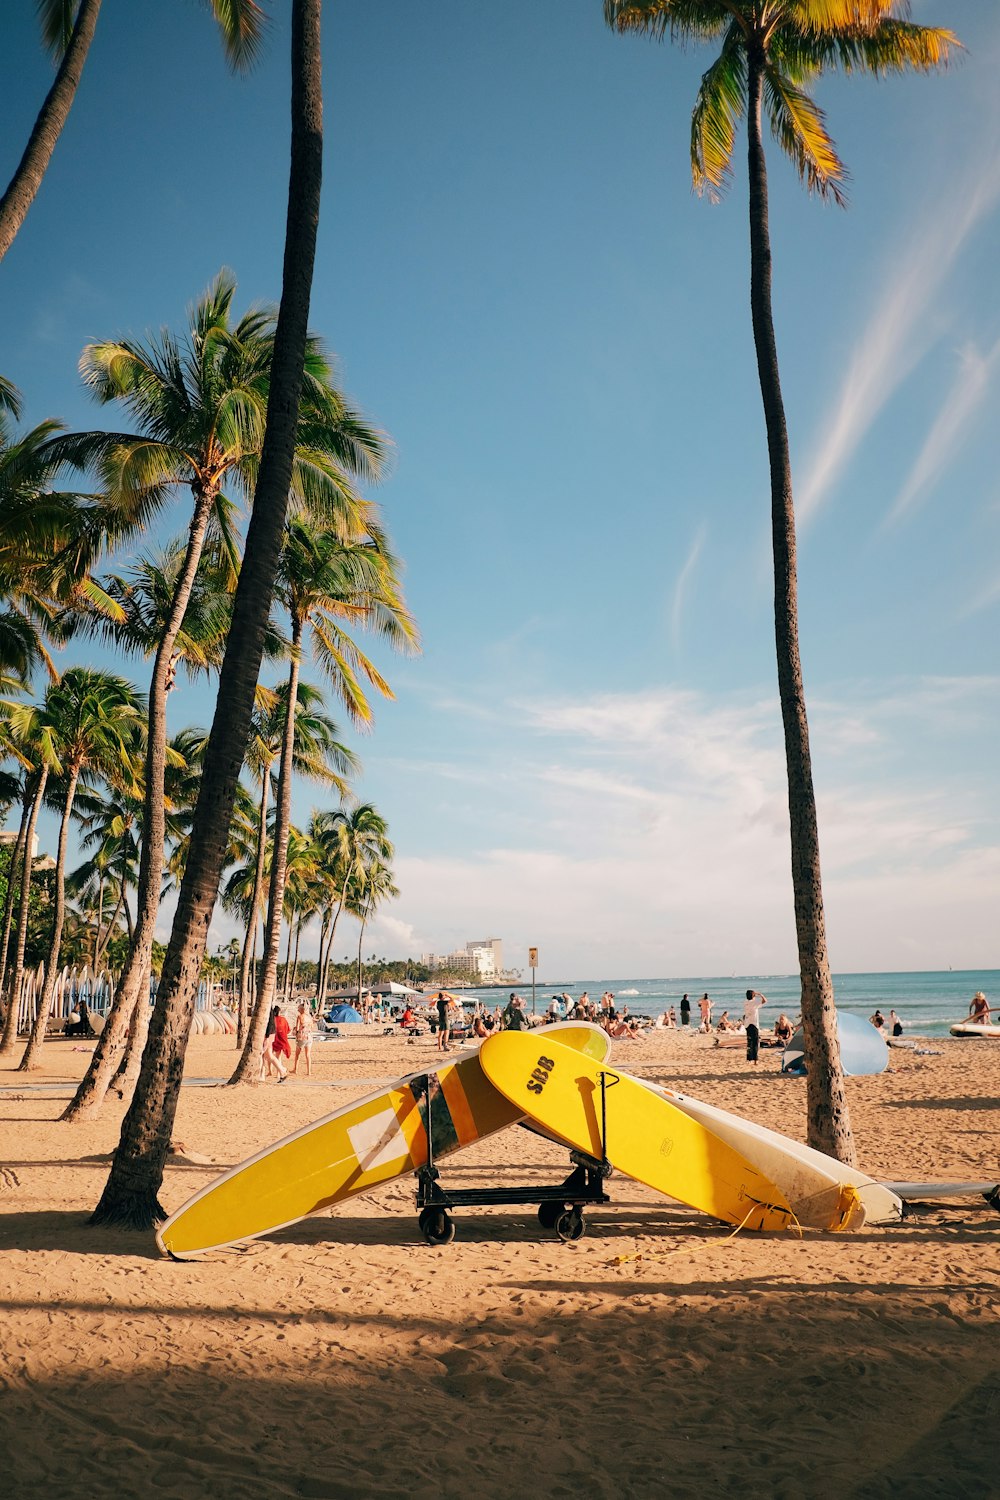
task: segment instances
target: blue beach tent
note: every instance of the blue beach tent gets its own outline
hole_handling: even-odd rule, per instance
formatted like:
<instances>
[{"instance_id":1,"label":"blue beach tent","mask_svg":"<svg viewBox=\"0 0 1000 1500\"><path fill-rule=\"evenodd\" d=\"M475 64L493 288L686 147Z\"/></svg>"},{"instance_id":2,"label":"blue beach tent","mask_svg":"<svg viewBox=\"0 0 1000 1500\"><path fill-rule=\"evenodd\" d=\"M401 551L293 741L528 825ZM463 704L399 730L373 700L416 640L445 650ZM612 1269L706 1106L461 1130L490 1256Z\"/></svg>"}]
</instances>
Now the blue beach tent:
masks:
<instances>
[{"instance_id":1,"label":"blue beach tent","mask_svg":"<svg viewBox=\"0 0 1000 1500\"><path fill-rule=\"evenodd\" d=\"M327 1015L327 1021L331 1023L361 1023L363 1019L361 1015L353 1006L341 1003L333 1005Z\"/></svg>"}]
</instances>

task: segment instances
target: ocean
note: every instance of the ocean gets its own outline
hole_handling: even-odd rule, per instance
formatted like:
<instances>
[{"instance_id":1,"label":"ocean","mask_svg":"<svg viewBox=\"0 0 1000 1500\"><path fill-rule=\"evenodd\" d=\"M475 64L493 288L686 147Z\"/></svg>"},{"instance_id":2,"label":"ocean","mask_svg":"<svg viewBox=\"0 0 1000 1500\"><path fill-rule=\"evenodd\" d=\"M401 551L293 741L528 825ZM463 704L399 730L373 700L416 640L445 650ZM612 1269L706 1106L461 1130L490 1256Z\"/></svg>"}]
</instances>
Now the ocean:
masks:
<instances>
[{"instance_id":1,"label":"ocean","mask_svg":"<svg viewBox=\"0 0 1000 1500\"><path fill-rule=\"evenodd\" d=\"M879 1007L885 1017L894 1008L904 1024L904 1035L947 1037L950 1025L967 1017L972 994L982 989L993 1007L994 1020L1000 1011L1000 970L972 971L947 971L835 974L834 985L837 1008L867 1018ZM697 976L657 979L611 979L567 980L561 978L538 980L535 987L536 1012L543 1014L553 994L568 993L577 998L585 989L594 1001L607 989L635 1015L656 1017L671 1005L679 1009L682 994L687 992L692 1004L693 1024L697 1026L697 1000L706 990L713 1002L713 1021L726 1009L734 1020L740 1016L747 987L760 991L771 1002L761 1016L765 1025L783 1010L794 1020L800 1009L800 984L798 975L752 974L721 976ZM508 987L462 991L493 1005L512 988L531 1004L531 978Z\"/></svg>"}]
</instances>

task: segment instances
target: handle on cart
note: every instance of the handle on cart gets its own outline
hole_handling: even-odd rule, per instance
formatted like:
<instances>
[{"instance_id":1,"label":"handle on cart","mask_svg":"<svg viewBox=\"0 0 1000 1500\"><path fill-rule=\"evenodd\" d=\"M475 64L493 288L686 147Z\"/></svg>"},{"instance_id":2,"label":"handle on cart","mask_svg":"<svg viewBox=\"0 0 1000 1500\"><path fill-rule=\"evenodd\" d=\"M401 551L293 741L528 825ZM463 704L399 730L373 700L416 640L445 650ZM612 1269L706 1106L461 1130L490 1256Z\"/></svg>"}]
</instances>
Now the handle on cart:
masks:
<instances>
[{"instance_id":1,"label":"handle on cart","mask_svg":"<svg viewBox=\"0 0 1000 1500\"><path fill-rule=\"evenodd\" d=\"M619 1075L601 1070L599 1074L601 1093L601 1135L602 1165L606 1167L610 1165L607 1153L607 1130L606 1097L607 1089L617 1084L620 1080Z\"/></svg>"},{"instance_id":2,"label":"handle on cart","mask_svg":"<svg viewBox=\"0 0 1000 1500\"><path fill-rule=\"evenodd\" d=\"M424 1093L426 1118L425 1129L427 1140L427 1170L435 1178L437 1174L434 1170L433 1141L432 1116L430 1086L431 1073L424 1074L425 1089Z\"/></svg>"}]
</instances>

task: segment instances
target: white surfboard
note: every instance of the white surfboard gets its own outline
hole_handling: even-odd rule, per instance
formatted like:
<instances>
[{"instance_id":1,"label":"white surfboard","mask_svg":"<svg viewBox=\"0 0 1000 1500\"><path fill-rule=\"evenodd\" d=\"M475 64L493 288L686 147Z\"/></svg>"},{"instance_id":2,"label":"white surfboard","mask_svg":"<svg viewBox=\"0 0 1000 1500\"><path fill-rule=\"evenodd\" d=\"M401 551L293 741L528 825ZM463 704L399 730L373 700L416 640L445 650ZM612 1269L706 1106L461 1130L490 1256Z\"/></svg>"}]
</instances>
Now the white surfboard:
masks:
<instances>
[{"instance_id":1,"label":"white surfboard","mask_svg":"<svg viewBox=\"0 0 1000 1500\"><path fill-rule=\"evenodd\" d=\"M1000 1208L1000 1183L993 1181L949 1182L918 1182L887 1182L882 1185L906 1201L918 1201L924 1199L943 1199L959 1197L983 1197L994 1207Z\"/></svg>"}]
</instances>

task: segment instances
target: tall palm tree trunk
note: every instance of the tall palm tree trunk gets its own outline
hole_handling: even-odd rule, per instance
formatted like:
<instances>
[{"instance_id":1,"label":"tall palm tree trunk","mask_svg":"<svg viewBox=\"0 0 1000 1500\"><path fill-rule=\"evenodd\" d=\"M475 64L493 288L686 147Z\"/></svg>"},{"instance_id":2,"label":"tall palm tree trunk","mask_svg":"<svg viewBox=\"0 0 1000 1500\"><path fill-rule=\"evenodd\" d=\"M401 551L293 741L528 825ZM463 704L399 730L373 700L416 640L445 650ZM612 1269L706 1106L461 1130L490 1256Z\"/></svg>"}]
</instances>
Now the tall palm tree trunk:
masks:
<instances>
[{"instance_id":1,"label":"tall palm tree trunk","mask_svg":"<svg viewBox=\"0 0 1000 1500\"><path fill-rule=\"evenodd\" d=\"M22 802L21 816L17 836L8 867L6 895L4 909L2 942L0 942L0 996L4 991L4 987L15 903L15 895L26 844L26 835L33 799L29 781Z\"/></svg>"},{"instance_id":2,"label":"tall palm tree trunk","mask_svg":"<svg viewBox=\"0 0 1000 1500\"><path fill-rule=\"evenodd\" d=\"M133 1009L126 1046L117 1070L109 1087L117 1092L121 1098L130 1098L138 1078L143 1051L146 1042L152 1010L149 996L150 970L147 970L139 997Z\"/></svg>"},{"instance_id":3,"label":"tall palm tree trunk","mask_svg":"<svg viewBox=\"0 0 1000 1500\"><path fill-rule=\"evenodd\" d=\"M282 1000L287 1002L290 992L292 965L292 952L294 933L294 920L289 920L288 927L285 963L282 978Z\"/></svg>"},{"instance_id":4,"label":"tall palm tree trunk","mask_svg":"<svg viewBox=\"0 0 1000 1500\"><path fill-rule=\"evenodd\" d=\"M25 836L25 849L21 874L20 905L14 959L8 993L8 1007L2 1039L0 1039L0 1057L9 1054L17 1044L17 1030L27 933L30 910L30 895L33 863L31 853L33 847L38 816L42 803L48 776L48 767L43 765L40 772Z\"/></svg>"},{"instance_id":5,"label":"tall palm tree trunk","mask_svg":"<svg viewBox=\"0 0 1000 1500\"><path fill-rule=\"evenodd\" d=\"M255 953L264 883L267 839L267 814L270 771L268 767L262 778L262 788L258 830L254 883L251 905L251 916L247 926L241 958L240 983L237 1025L237 1047L243 1048L249 1014L252 1008L251 983L251 970Z\"/></svg>"},{"instance_id":6,"label":"tall palm tree trunk","mask_svg":"<svg viewBox=\"0 0 1000 1500\"><path fill-rule=\"evenodd\" d=\"M176 1109L201 966L224 863L236 788L245 755L268 618L277 575L293 465L319 213L322 170L322 72L320 42L321 0L292 0L292 149L282 291L273 356L266 434L227 650L220 677L216 711L206 755L187 862L160 983L164 1003L155 1009L134 1097L123 1123L120 1141L94 1220L148 1228L164 1216L158 1197Z\"/></svg>"},{"instance_id":7,"label":"tall palm tree trunk","mask_svg":"<svg viewBox=\"0 0 1000 1500\"><path fill-rule=\"evenodd\" d=\"M325 946L330 914L328 909L322 913L318 947L316 978L316 993L317 1003L321 1005L323 996L323 963Z\"/></svg>"},{"instance_id":8,"label":"tall palm tree trunk","mask_svg":"<svg viewBox=\"0 0 1000 1500\"><path fill-rule=\"evenodd\" d=\"M297 982L297 975L299 963L299 952L303 919L300 914L296 923L295 936L295 941L290 984L288 988L288 997L293 999Z\"/></svg>"},{"instance_id":9,"label":"tall palm tree trunk","mask_svg":"<svg viewBox=\"0 0 1000 1500\"><path fill-rule=\"evenodd\" d=\"M45 978L28 1044L18 1067L18 1071L30 1071L40 1066L40 1060L59 971L58 962L65 918L65 868L69 826L79 777L79 767L71 765L58 837L53 930L46 966Z\"/></svg>"},{"instance_id":10,"label":"tall palm tree trunk","mask_svg":"<svg viewBox=\"0 0 1000 1500\"><path fill-rule=\"evenodd\" d=\"M752 323L769 450L774 571L774 611L778 680L786 756L794 908L800 971L803 1028L807 1060L807 1107L809 1144L851 1165L856 1159L840 1060L834 995L826 941L818 830L798 632L795 521L790 457L772 314L767 176L760 124L763 58L750 50L748 86L749 182Z\"/></svg>"},{"instance_id":11,"label":"tall palm tree trunk","mask_svg":"<svg viewBox=\"0 0 1000 1500\"><path fill-rule=\"evenodd\" d=\"M261 980L243 1051L236 1069L229 1081L230 1085L257 1082L259 1078L259 1059L268 1017L276 987L283 910L291 811L295 725L303 622L292 616L291 663L289 673L286 718L280 756L275 823L273 837L267 920L264 943ZM289 959L292 934L289 926ZM290 964L286 957L286 980Z\"/></svg>"},{"instance_id":12,"label":"tall palm tree trunk","mask_svg":"<svg viewBox=\"0 0 1000 1500\"><path fill-rule=\"evenodd\" d=\"M71 37L52 85L37 118L21 161L0 203L0 260L2 260L17 234L40 187L52 155L71 108L97 23L101 0L81 0Z\"/></svg>"},{"instance_id":13,"label":"tall palm tree trunk","mask_svg":"<svg viewBox=\"0 0 1000 1500\"><path fill-rule=\"evenodd\" d=\"M92 967L96 971L103 959L108 945L115 932L125 904L125 887L123 879L119 884L119 894L107 928L95 947Z\"/></svg>"},{"instance_id":14,"label":"tall palm tree trunk","mask_svg":"<svg viewBox=\"0 0 1000 1500\"><path fill-rule=\"evenodd\" d=\"M104 869L102 868L99 879L98 903L91 950L91 968L96 969L98 948L101 938L103 925L104 907L105 881L106 877Z\"/></svg>"},{"instance_id":15,"label":"tall palm tree trunk","mask_svg":"<svg viewBox=\"0 0 1000 1500\"><path fill-rule=\"evenodd\" d=\"M330 969L333 961L332 953L338 922L343 910L344 900L344 892L342 892L332 919L323 967L323 996L324 1002L329 992L330 978Z\"/></svg>"},{"instance_id":16,"label":"tall palm tree trunk","mask_svg":"<svg viewBox=\"0 0 1000 1500\"><path fill-rule=\"evenodd\" d=\"M206 488L197 494L183 563L177 579L169 615L155 655L149 695L145 767L144 806L135 926L125 967L116 990L115 999L90 1062L74 1096L60 1118L69 1121L91 1116L101 1105L127 1039L133 1011L141 990L142 978L149 968L161 893L166 831L164 784L166 756L166 703L173 671L172 656L196 578L216 492Z\"/></svg>"},{"instance_id":17,"label":"tall palm tree trunk","mask_svg":"<svg viewBox=\"0 0 1000 1500\"><path fill-rule=\"evenodd\" d=\"M367 908L361 918L361 923L358 944L357 975L357 984L359 1005L361 996L363 971L362 958L362 952L363 938L368 915Z\"/></svg>"}]
</instances>

